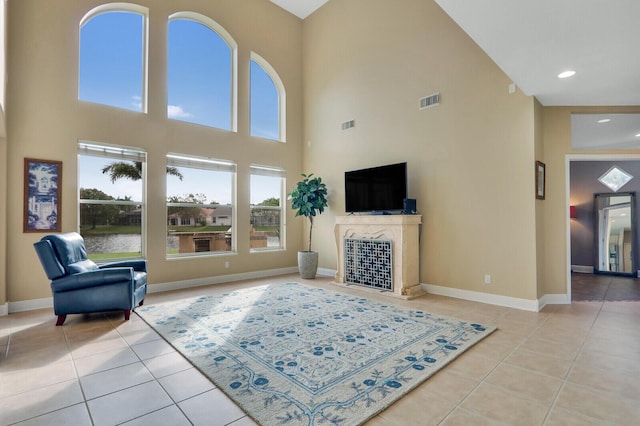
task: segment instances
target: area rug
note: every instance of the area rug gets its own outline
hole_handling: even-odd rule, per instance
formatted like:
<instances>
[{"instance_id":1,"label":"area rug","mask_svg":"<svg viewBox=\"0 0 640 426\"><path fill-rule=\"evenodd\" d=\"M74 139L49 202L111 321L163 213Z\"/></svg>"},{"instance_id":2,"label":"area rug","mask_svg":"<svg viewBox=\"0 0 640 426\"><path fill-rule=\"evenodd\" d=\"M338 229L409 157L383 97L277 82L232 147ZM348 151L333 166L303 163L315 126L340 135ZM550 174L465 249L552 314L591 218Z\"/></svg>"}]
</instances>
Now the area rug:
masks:
<instances>
[{"instance_id":1,"label":"area rug","mask_svg":"<svg viewBox=\"0 0 640 426\"><path fill-rule=\"evenodd\" d=\"M376 415L493 331L494 327L433 315L422 310L414 310L342 293L293 283L248 288L221 294L140 307L135 311L260 425L357 425Z\"/></svg>"}]
</instances>

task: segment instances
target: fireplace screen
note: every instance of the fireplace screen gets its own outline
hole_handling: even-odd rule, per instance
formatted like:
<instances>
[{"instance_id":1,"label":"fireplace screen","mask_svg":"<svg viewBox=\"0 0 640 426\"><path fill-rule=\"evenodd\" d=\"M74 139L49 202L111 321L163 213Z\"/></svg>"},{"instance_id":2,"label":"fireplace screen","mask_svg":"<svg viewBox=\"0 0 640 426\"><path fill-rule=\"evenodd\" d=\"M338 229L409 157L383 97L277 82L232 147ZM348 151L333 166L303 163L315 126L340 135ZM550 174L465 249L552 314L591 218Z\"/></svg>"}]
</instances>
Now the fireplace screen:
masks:
<instances>
[{"instance_id":1,"label":"fireplace screen","mask_svg":"<svg viewBox=\"0 0 640 426\"><path fill-rule=\"evenodd\" d=\"M345 282L385 290L393 291L392 254L392 240L380 240L349 238L344 238Z\"/></svg>"}]
</instances>

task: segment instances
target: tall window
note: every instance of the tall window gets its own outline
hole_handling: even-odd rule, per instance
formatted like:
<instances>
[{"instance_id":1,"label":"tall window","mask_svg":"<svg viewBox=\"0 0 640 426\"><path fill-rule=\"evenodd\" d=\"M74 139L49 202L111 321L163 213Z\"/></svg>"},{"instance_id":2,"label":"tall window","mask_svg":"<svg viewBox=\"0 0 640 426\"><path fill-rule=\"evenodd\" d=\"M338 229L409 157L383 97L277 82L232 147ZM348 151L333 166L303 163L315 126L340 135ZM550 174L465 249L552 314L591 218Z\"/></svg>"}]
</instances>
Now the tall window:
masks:
<instances>
[{"instance_id":1,"label":"tall window","mask_svg":"<svg viewBox=\"0 0 640 426\"><path fill-rule=\"evenodd\" d=\"M231 37L219 24L207 17L191 12L184 12L171 15L168 27L168 97L167 114L168 118L234 131L236 130L235 110L236 88L235 90L236 56L237 46Z\"/></svg>"},{"instance_id":2,"label":"tall window","mask_svg":"<svg viewBox=\"0 0 640 426\"><path fill-rule=\"evenodd\" d=\"M250 170L250 223L251 227L250 238L250 244L251 250L272 249L280 249L284 247L283 223L284 211L285 171L279 168L255 165L251 165Z\"/></svg>"},{"instance_id":3,"label":"tall window","mask_svg":"<svg viewBox=\"0 0 640 426\"><path fill-rule=\"evenodd\" d=\"M80 232L84 238L89 257L97 261L115 258L133 258L144 257L144 231L145 205L144 200L146 152L136 149L83 142L78 143L78 168Z\"/></svg>"},{"instance_id":4,"label":"tall window","mask_svg":"<svg viewBox=\"0 0 640 426\"><path fill-rule=\"evenodd\" d=\"M233 228L236 173L236 164L227 161L176 154L167 154L167 227L168 231L166 252L169 257L230 252L235 250L235 245Z\"/></svg>"},{"instance_id":5,"label":"tall window","mask_svg":"<svg viewBox=\"0 0 640 426\"><path fill-rule=\"evenodd\" d=\"M252 51L250 70L251 75L250 90L250 135L285 142L286 140L285 128L286 100L284 87L278 75L268 62Z\"/></svg>"},{"instance_id":6,"label":"tall window","mask_svg":"<svg viewBox=\"0 0 640 426\"><path fill-rule=\"evenodd\" d=\"M135 111L146 112L146 81L147 9L139 6L127 4L127 10L123 10L123 3L102 5L89 12L82 20L80 24L79 78L78 100L92 102Z\"/></svg>"}]
</instances>

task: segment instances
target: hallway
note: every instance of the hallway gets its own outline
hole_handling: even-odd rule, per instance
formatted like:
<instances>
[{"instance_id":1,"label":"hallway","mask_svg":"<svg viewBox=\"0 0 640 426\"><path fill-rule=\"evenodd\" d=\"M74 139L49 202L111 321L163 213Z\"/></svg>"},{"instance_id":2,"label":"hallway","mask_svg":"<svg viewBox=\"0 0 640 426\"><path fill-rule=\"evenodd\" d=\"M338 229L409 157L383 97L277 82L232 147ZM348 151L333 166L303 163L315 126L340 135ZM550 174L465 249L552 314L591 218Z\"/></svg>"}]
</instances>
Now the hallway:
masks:
<instances>
[{"instance_id":1,"label":"hallway","mask_svg":"<svg viewBox=\"0 0 640 426\"><path fill-rule=\"evenodd\" d=\"M625 277L610 275L571 273L571 301L640 301L640 278Z\"/></svg>"}]
</instances>

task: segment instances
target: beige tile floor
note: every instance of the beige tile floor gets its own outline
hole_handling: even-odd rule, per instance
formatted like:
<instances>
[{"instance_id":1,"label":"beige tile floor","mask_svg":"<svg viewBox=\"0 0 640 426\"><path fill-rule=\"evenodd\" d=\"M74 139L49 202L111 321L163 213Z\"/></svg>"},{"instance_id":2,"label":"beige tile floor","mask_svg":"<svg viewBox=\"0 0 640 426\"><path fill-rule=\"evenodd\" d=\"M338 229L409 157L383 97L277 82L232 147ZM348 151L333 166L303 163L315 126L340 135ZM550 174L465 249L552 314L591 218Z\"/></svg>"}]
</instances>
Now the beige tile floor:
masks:
<instances>
[{"instance_id":1,"label":"beige tile floor","mask_svg":"<svg viewBox=\"0 0 640 426\"><path fill-rule=\"evenodd\" d=\"M571 305L548 306L540 314L437 296L428 295L412 301L395 300L398 304L417 307L436 313L495 325L499 329L406 396L369 421L368 425L565 425L640 424L640 302L575 302ZM63 327L55 327L55 317L50 309L0 316L0 424L39 425L255 425L248 416L168 345L135 314L125 323L120 313L69 316ZM336 289L327 277L309 281L292 275L281 277L147 295L146 304L225 291L234 286L248 286L294 281ZM361 289L339 287L341 291L363 294ZM368 292L370 297L390 301L386 297Z\"/></svg>"}]
</instances>

